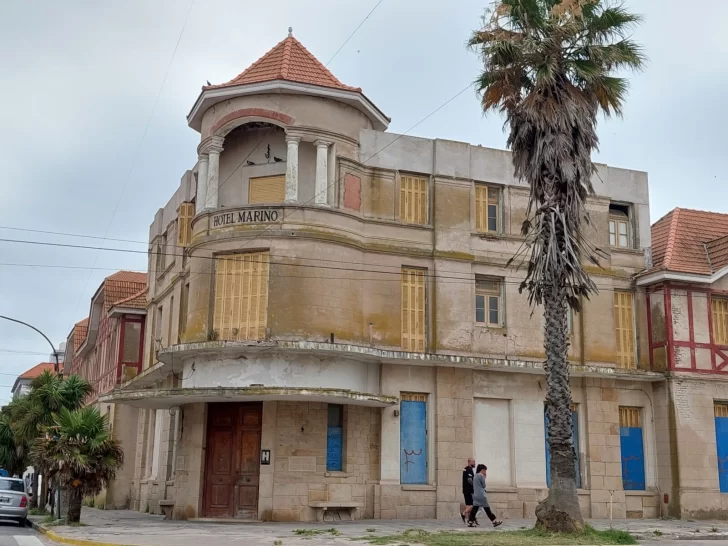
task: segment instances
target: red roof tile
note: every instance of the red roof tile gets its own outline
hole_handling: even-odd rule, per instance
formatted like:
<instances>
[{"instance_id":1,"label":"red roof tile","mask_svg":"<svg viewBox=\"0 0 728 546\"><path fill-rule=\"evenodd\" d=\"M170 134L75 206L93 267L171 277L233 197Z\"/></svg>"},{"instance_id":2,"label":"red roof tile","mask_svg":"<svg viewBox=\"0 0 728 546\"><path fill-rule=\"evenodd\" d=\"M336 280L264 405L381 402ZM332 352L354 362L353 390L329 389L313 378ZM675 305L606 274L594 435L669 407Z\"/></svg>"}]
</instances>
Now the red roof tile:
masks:
<instances>
[{"instance_id":1,"label":"red roof tile","mask_svg":"<svg viewBox=\"0 0 728 546\"><path fill-rule=\"evenodd\" d=\"M213 89L278 80L282 80L350 91L361 92L360 88L348 86L339 81L332 73L295 38L290 35L275 46L243 72L228 82L218 85L204 86L203 89Z\"/></svg>"},{"instance_id":2,"label":"red roof tile","mask_svg":"<svg viewBox=\"0 0 728 546\"><path fill-rule=\"evenodd\" d=\"M652 225L652 254L653 268L685 273L709 275L728 264L728 214L686 209L676 208Z\"/></svg>"},{"instance_id":3,"label":"red roof tile","mask_svg":"<svg viewBox=\"0 0 728 546\"><path fill-rule=\"evenodd\" d=\"M34 379L38 377L45 371L54 371L55 363L43 362L31 368L19 376L18 375L18 379Z\"/></svg>"},{"instance_id":4,"label":"red roof tile","mask_svg":"<svg viewBox=\"0 0 728 546\"><path fill-rule=\"evenodd\" d=\"M107 312L112 306L121 301L128 299L146 289L147 285L147 275L143 273L128 271L120 271L104 279L104 312Z\"/></svg>"},{"instance_id":5,"label":"red roof tile","mask_svg":"<svg viewBox=\"0 0 728 546\"><path fill-rule=\"evenodd\" d=\"M118 301L114 303L114 306L120 306L128 308L142 309L146 309L147 305L146 297L147 293L147 288L145 288L127 298Z\"/></svg>"},{"instance_id":6,"label":"red roof tile","mask_svg":"<svg viewBox=\"0 0 728 546\"><path fill-rule=\"evenodd\" d=\"M86 339L87 336L89 319L86 318L81 321L75 324L73 331L73 335L74 355Z\"/></svg>"}]
</instances>

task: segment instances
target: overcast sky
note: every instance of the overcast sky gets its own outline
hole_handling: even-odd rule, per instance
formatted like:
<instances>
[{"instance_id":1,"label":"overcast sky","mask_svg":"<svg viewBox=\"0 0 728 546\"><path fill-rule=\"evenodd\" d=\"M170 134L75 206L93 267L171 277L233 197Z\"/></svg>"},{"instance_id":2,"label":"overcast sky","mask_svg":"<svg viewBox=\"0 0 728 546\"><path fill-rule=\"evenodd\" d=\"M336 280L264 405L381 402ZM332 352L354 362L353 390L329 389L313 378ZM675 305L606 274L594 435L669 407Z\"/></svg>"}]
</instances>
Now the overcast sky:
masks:
<instances>
[{"instance_id":1,"label":"overcast sky","mask_svg":"<svg viewBox=\"0 0 728 546\"><path fill-rule=\"evenodd\" d=\"M7 227L74 233L144 242L155 211L169 199L185 170L194 166L199 135L187 127L185 117L206 80L217 83L231 79L286 36L289 24L297 38L325 64L378 1L344 2L337 0L271 0L256 3L233 0L196 0L152 116L153 108L190 5L190 0L56 1L3 0L0 5L3 32L0 36L0 190L0 238L145 250L144 244L65 237L11 230ZM628 8L645 16L645 24L634 33L651 59L647 70L633 78L624 118L600 124L601 151L594 159L615 166L648 171L653 222L675 206L728 212L728 186L725 182L727 116L721 97L728 82L728 44L716 23L685 35L686 5L678 0L626 0ZM479 71L478 58L463 45L478 25L486 3L482 0L384 0L328 67L346 84L359 86L392 120L390 131L403 133L470 83ZM104 277L119 269L146 269L146 255L0 242L0 313L33 323L57 343L65 339L73 324L87 315L91 297ZM459 140L496 148L506 147L501 118L482 117L474 90L468 90L412 131L412 135ZM0 402L7 402L15 376L46 358L51 348L32 330L0 320ZM728 19L728 1L704 0L700 10L714 22ZM62 267L31 267L7 264L31 264Z\"/></svg>"}]
</instances>

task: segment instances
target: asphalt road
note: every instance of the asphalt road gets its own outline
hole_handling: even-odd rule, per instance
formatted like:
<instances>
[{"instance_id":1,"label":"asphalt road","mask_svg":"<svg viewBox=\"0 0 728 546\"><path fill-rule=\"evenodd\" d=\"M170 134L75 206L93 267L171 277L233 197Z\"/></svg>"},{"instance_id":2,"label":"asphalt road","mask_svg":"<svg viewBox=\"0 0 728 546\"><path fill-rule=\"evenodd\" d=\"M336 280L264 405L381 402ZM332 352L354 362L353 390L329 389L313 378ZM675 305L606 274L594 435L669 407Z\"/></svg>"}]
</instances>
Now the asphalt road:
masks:
<instances>
[{"instance_id":1,"label":"asphalt road","mask_svg":"<svg viewBox=\"0 0 728 546\"><path fill-rule=\"evenodd\" d=\"M29 528L20 528L17 523L0 519L0 546L44 546L51 543L42 541L38 533Z\"/></svg>"}]
</instances>

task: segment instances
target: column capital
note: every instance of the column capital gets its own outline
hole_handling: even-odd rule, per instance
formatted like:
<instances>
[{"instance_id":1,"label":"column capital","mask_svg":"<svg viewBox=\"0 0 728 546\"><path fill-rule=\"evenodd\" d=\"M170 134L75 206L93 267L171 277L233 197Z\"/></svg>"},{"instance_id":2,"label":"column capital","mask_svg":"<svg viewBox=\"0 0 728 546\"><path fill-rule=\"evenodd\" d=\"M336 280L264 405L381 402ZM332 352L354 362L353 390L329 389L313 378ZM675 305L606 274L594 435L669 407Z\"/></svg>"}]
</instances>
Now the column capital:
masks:
<instances>
[{"instance_id":1,"label":"column capital","mask_svg":"<svg viewBox=\"0 0 728 546\"><path fill-rule=\"evenodd\" d=\"M223 150L224 138L217 136L212 136L203 140L198 147L198 154L221 153Z\"/></svg>"},{"instance_id":2,"label":"column capital","mask_svg":"<svg viewBox=\"0 0 728 546\"><path fill-rule=\"evenodd\" d=\"M297 135L294 135L286 134L285 139L286 143L298 143L301 141L301 137Z\"/></svg>"},{"instance_id":3,"label":"column capital","mask_svg":"<svg viewBox=\"0 0 728 546\"><path fill-rule=\"evenodd\" d=\"M200 152L199 154L198 152L198 162L203 161L209 161L209 157L208 153L204 153Z\"/></svg>"},{"instance_id":4,"label":"column capital","mask_svg":"<svg viewBox=\"0 0 728 546\"><path fill-rule=\"evenodd\" d=\"M318 148L328 148L331 144L331 142L326 140L320 139L318 139L314 141L314 145Z\"/></svg>"}]
</instances>

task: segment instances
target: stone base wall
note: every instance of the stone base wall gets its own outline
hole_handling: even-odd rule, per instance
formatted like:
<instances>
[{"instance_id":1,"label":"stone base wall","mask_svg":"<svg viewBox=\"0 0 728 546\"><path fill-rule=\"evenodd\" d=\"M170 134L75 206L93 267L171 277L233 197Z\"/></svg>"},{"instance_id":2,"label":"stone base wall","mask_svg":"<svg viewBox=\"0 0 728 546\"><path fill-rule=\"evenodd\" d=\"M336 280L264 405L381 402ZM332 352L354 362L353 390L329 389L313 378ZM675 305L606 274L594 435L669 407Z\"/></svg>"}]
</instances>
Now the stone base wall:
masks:
<instances>
[{"instance_id":1,"label":"stone base wall","mask_svg":"<svg viewBox=\"0 0 728 546\"><path fill-rule=\"evenodd\" d=\"M324 403L290 402L277 402L275 428L276 440L274 453L273 492L271 516L272 521L315 521L315 510L309 506L311 502L322 501L352 502L361 505L355 517L374 518L374 486L378 481L380 420L379 409L359 406L344 406L343 472L326 472L326 457L328 405Z\"/></svg>"}]
</instances>

